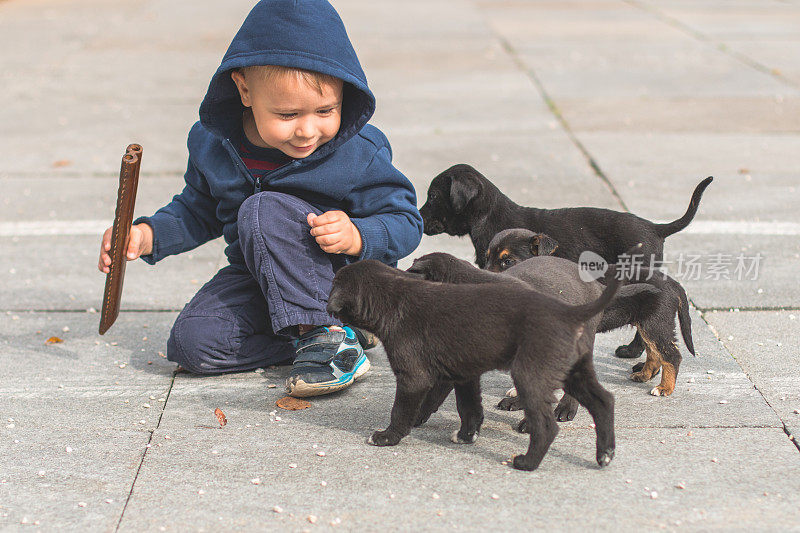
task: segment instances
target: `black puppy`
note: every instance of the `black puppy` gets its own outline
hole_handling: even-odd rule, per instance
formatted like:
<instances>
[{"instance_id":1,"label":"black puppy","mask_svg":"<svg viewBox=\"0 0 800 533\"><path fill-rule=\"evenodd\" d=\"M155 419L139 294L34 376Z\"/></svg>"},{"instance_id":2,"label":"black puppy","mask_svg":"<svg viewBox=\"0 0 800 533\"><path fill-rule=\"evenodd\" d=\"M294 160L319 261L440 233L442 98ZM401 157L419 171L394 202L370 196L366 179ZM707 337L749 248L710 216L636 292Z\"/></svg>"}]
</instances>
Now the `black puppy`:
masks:
<instances>
[{"instance_id":1,"label":"black puppy","mask_svg":"<svg viewBox=\"0 0 800 533\"><path fill-rule=\"evenodd\" d=\"M428 236L443 233L456 236L469 235L475 248L476 262L482 269L485 265L485 252L491 239L500 231L511 228L524 228L549 235L560 244L553 255L577 262L581 253L591 251L603 257L608 264L615 263L619 255L637 243L644 243L640 253L648 260L662 261L664 238L687 227L696 214L703 192L714 179L710 176L698 184L693 193L688 209L681 218L667 224L657 224L632 214L605 209L586 207L556 209L552 210L520 206L507 197L486 177L469 165L458 164L442 172L432 180L427 193L427 200L420 210L424 223L424 231ZM638 357L644 349L644 342L638 335L629 345L619 347L616 352L617 357Z\"/></svg>"},{"instance_id":2,"label":"black puppy","mask_svg":"<svg viewBox=\"0 0 800 533\"><path fill-rule=\"evenodd\" d=\"M587 283L580 280L575 263L560 258L542 257L510 270L507 274L497 274L478 269L468 262L443 252L434 252L415 259L408 272L430 281L459 284L504 283L514 282L545 295L572 305L585 304L595 300L603 292L603 287L599 282ZM636 302L631 300L647 292L655 293L659 291L651 286L631 285L619 289L602 316L609 312L610 306L615 306L618 311L636 307ZM578 408L578 402L566 392L554 410L555 418L560 421L573 420ZM442 383L437 389L442 397L423 410L415 425L422 425L436 410L453 388ZM593 351L594 336L601 322L601 314L585 321L584 335L587 351ZM516 410L521 408L515 389L512 396L506 396L497 407L506 410ZM524 419L518 426L518 431L525 431L526 424Z\"/></svg>"},{"instance_id":3,"label":"black puppy","mask_svg":"<svg viewBox=\"0 0 800 533\"><path fill-rule=\"evenodd\" d=\"M598 332L604 332L627 325L632 325L637 328L637 334L644 340L647 354L646 362L635 365L630 379L641 382L649 381L663 368L661 384L651 390L651 394L658 396L669 396L674 390L679 366L682 358L675 342L674 318L677 314L683 339L688 351L695 355L691 331L691 318L688 311L689 305L684 289L676 280L662 273L645 269L631 269L630 273L633 277L629 281L649 284L659 289L658 294L642 294L637 300L614 306L619 294L605 311ZM491 240L486 253L486 269L492 272L502 272L533 257L552 254L559 244L547 235L535 233L527 229L515 228L501 231Z\"/></svg>"},{"instance_id":4,"label":"black puppy","mask_svg":"<svg viewBox=\"0 0 800 533\"><path fill-rule=\"evenodd\" d=\"M529 289L518 282L471 285L442 284L416 279L403 272L373 260L364 260L340 269L335 276L329 298L327 311L345 322L374 332L382 341L397 382L397 388L389 427L372 435L368 442L375 445L395 445L408 434L420 415L423 404L430 405L429 396L437 394L436 384L454 383L461 427L457 434L459 442L473 442L483 420L480 392L480 376L489 370L508 369L520 396L531 437L527 453L514 457L513 466L518 469L533 470L539 465L559 430L551 408L556 388L564 388L589 410L596 424L596 460L602 466L608 464L614 455L613 396L598 383L592 362L591 345L587 343L585 322L601 311L612 298L620 282L612 278L598 299L586 305L570 306Z\"/></svg>"}]
</instances>

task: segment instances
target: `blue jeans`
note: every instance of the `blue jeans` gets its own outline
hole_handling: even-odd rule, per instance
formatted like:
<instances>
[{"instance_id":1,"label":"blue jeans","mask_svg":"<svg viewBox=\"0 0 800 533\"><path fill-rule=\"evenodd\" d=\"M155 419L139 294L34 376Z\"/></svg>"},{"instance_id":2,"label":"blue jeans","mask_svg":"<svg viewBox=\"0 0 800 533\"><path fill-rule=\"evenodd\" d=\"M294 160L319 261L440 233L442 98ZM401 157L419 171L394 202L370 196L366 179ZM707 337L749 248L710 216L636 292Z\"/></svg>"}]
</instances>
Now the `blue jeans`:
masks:
<instances>
[{"instance_id":1,"label":"blue jeans","mask_svg":"<svg viewBox=\"0 0 800 533\"><path fill-rule=\"evenodd\" d=\"M239 243L245 259L245 265L232 264L225 267L204 285L180 313L172 329L167 347L167 357L191 372L209 374L250 370L292 359L296 355L287 329L300 324L321 325L342 324L325 311L334 273L345 264L344 256L324 253L309 232L307 213L322 213L303 200L284 193L262 192L245 199L238 212Z\"/></svg>"}]
</instances>

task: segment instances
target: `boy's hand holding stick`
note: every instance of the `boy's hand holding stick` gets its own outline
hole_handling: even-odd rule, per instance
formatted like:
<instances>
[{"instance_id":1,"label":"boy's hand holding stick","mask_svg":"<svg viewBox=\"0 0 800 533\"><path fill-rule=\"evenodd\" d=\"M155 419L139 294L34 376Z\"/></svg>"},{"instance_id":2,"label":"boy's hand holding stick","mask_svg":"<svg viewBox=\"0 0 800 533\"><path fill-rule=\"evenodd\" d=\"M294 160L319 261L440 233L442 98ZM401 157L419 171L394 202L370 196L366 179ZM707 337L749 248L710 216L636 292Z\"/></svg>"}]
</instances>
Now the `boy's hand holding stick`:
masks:
<instances>
[{"instance_id":1,"label":"boy's hand holding stick","mask_svg":"<svg viewBox=\"0 0 800 533\"><path fill-rule=\"evenodd\" d=\"M102 242L98 269L107 274L102 306L99 333L104 334L111 326L118 316L127 256L128 260L137 258L144 253L150 253L153 237L151 227L146 224L140 224L133 228L131 226L137 189L142 152L142 145L130 144L122 159L115 217L113 226L105 231Z\"/></svg>"}]
</instances>

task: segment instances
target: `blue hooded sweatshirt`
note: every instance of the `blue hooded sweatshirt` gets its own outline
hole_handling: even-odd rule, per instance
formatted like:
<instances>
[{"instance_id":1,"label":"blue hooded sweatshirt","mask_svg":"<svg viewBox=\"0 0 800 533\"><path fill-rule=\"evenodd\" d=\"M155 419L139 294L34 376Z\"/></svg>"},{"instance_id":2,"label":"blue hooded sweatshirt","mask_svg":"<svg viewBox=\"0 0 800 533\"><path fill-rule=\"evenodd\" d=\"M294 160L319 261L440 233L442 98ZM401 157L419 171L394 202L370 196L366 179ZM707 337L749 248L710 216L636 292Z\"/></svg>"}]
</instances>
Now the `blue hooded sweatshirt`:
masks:
<instances>
[{"instance_id":1,"label":"blue hooded sweatshirt","mask_svg":"<svg viewBox=\"0 0 800 533\"><path fill-rule=\"evenodd\" d=\"M336 209L346 212L361 234L363 246L359 259L375 259L392 265L416 248L422 237L422 220L416 206L416 195L412 185L391 163L391 148L384 134L367 123L375 110L375 100L342 21L332 6L326 0L261 0L251 11L233 40L213 78L199 110L200 120L192 128L188 137L189 160L183 191L151 217L140 217L135 223L147 222L154 230L153 254L141 257L151 265L167 256L187 251L223 234L228 245L225 251L230 263L245 264L238 240L237 217L239 207L248 196L263 191L284 192L305 200L324 212ZM345 82L340 129L336 136L305 158L294 160L256 180L244 164L236 148L242 133L243 104L230 74L233 69L254 65L278 65L315 71L334 76Z\"/></svg>"}]
</instances>

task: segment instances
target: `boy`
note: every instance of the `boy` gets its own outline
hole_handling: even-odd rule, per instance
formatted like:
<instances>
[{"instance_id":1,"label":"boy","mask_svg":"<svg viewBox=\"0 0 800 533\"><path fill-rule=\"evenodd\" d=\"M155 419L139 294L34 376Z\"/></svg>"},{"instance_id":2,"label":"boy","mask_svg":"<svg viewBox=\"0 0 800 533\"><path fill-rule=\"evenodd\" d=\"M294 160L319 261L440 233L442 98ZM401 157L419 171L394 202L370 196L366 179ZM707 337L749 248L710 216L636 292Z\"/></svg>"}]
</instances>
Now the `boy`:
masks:
<instances>
[{"instance_id":1,"label":"boy","mask_svg":"<svg viewBox=\"0 0 800 533\"><path fill-rule=\"evenodd\" d=\"M200 119L188 134L189 162L183 191L152 216L135 220L126 259L142 258L151 265L167 256L187 251L223 234L229 265L220 270L185 306L173 326L167 346L167 357L191 372L207 374L248 370L295 358L286 389L293 396L314 396L345 388L370 368L356 333L326 313L326 304L334 272L349 262L370 258L392 265L417 248L423 231L412 184L391 164L391 150L385 135L368 123L376 103L338 13L326 0L262 0L253 8L230 45L200 107ZM98 268L108 272L111 228L104 233Z\"/></svg>"}]
</instances>

